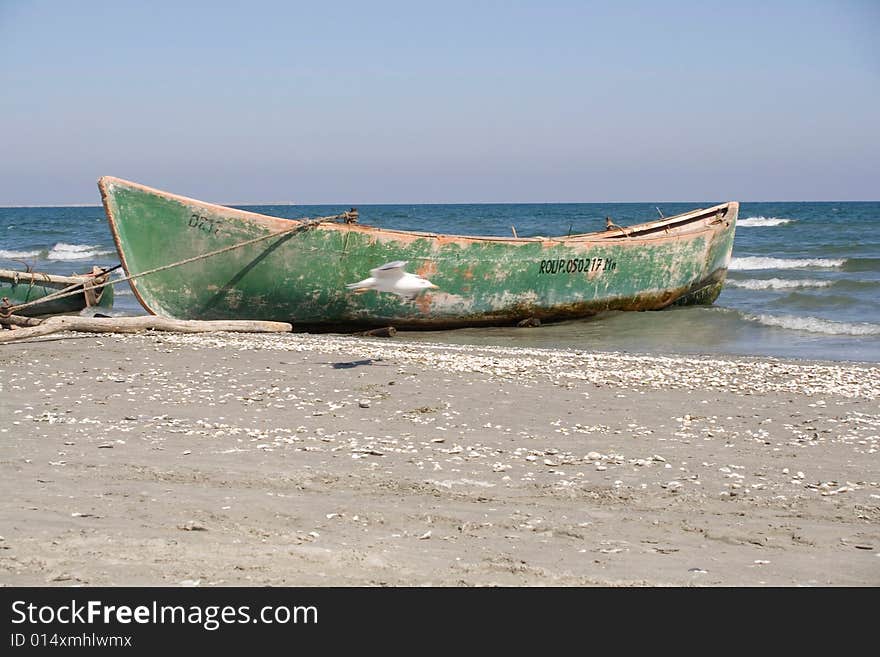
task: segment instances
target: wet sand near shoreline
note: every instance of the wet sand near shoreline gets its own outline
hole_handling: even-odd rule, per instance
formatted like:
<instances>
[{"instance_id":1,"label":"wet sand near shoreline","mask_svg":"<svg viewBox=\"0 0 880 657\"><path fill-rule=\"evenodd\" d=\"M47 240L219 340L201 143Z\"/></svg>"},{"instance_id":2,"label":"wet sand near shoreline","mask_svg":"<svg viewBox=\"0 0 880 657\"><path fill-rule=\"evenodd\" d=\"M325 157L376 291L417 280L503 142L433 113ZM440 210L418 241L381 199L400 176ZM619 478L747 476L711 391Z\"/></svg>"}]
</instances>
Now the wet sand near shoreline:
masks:
<instances>
[{"instance_id":1,"label":"wet sand near shoreline","mask_svg":"<svg viewBox=\"0 0 880 657\"><path fill-rule=\"evenodd\" d=\"M427 344L303 334L191 336L152 334L55 337L0 346L0 585L283 585L477 585L880 586L880 366L746 358L657 356Z\"/></svg>"}]
</instances>

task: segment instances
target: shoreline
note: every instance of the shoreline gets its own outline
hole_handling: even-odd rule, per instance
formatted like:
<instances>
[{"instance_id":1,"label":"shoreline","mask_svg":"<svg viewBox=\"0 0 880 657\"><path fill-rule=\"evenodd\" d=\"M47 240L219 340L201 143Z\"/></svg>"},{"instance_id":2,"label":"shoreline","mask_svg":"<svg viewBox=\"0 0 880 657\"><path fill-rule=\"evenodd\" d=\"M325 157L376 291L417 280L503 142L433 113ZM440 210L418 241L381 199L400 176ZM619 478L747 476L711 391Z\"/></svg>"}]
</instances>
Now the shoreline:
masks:
<instances>
[{"instance_id":1,"label":"shoreline","mask_svg":"<svg viewBox=\"0 0 880 657\"><path fill-rule=\"evenodd\" d=\"M880 368L880 361L862 360L841 360L755 353L713 352L696 350L691 352L671 350L659 351L642 351L599 347L591 350L586 347L564 346L507 346L493 342L470 341L448 342L413 339L412 335L417 331L397 331L395 342L402 344L442 348L447 346L490 350L505 350L576 353L589 353L597 356L628 357L648 360L653 359L667 359L671 358L689 360L743 361L782 362L810 366L850 366L873 369ZM357 337L352 334L332 333L327 334L300 332L294 327L293 334L344 338ZM526 328L502 327L517 331L534 330ZM548 323L541 326L537 331L555 325Z\"/></svg>"},{"instance_id":2,"label":"shoreline","mask_svg":"<svg viewBox=\"0 0 880 657\"><path fill-rule=\"evenodd\" d=\"M77 335L1 345L0 379L0 585L27 585L474 585L875 586L880 584L880 403L880 364L718 355L665 355L432 343L295 333L278 335L222 334Z\"/></svg>"}]
</instances>

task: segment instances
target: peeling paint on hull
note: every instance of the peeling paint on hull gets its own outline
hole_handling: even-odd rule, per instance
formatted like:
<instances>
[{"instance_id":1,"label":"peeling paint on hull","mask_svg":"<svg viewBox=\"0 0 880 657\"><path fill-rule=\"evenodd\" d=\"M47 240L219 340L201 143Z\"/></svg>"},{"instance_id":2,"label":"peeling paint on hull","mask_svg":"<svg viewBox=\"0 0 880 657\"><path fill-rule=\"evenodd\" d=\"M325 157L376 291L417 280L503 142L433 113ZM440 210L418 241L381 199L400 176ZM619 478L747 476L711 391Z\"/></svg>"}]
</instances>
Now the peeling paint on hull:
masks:
<instances>
[{"instance_id":1,"label":"peeling paint on hull","mask_svg":"<svg viewBox=\"0 0 880 657\"><path fill-rule=\"evenodd\" d=\"M475 237L389 230L353 224L322 223L316 226L205 203L111 177L99 179L104 206L123 266L129 276L300 226L299 230L132 280L134 294L149 313L182 319L257 319L293 322L297 326L353 327L392 325L402 328L436 328L511 324L528 317L552 320L580 318L608 310L654 310L676 303L712 303L720 291L732 250L738 203L732 202L626 228L560 238L509 238ZM364 277L370 269L393 260L408 260L409 269L427 277L439 287L410 302L389 294L349 292L344 285Z\"/></svg>"}]
</instances>

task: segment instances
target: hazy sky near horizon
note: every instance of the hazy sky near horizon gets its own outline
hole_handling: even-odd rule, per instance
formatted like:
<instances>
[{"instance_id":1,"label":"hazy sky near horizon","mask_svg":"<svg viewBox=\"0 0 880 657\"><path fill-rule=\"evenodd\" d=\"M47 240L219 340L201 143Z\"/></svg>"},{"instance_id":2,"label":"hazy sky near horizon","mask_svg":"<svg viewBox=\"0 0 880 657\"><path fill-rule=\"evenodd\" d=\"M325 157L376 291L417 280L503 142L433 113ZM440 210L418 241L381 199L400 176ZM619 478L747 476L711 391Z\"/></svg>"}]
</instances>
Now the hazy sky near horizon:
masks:
<instances>
[{"instance_id":1,"label":"hazy sky near horizon","mask_svg":"<svg viewBox=\"0 0 880 657\"><path fill-rule=\"evenodd\" d=\"M378 203L753 200L880 200L880 0L836 0L544 2L383 2L165 2L0 0L0 205L100 203L96 178L112 175L215 202Z\"/></svg>"}]
</instances>

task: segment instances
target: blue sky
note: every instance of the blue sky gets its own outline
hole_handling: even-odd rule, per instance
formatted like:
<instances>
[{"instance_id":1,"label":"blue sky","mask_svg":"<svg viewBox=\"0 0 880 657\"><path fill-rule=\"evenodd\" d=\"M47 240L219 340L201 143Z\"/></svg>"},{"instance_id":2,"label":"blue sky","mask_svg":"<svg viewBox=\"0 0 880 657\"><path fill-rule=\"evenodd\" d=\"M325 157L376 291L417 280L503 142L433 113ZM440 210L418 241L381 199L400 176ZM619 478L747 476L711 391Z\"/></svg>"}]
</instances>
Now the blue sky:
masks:
<instances>
[{"instance_id":1,"label":"blue sky","mask_svg":"<svg viewBox=\"0 0 880 657\"><path fill-rule=\"evenodd\" d=\"M631 2L301 2L163 2L0 0L0 204L99 203L96 178L108 174L216 202L292 201L302 203L768 200L877 200L880 194L880 0Z\"/></svg>"}]
</instances>

